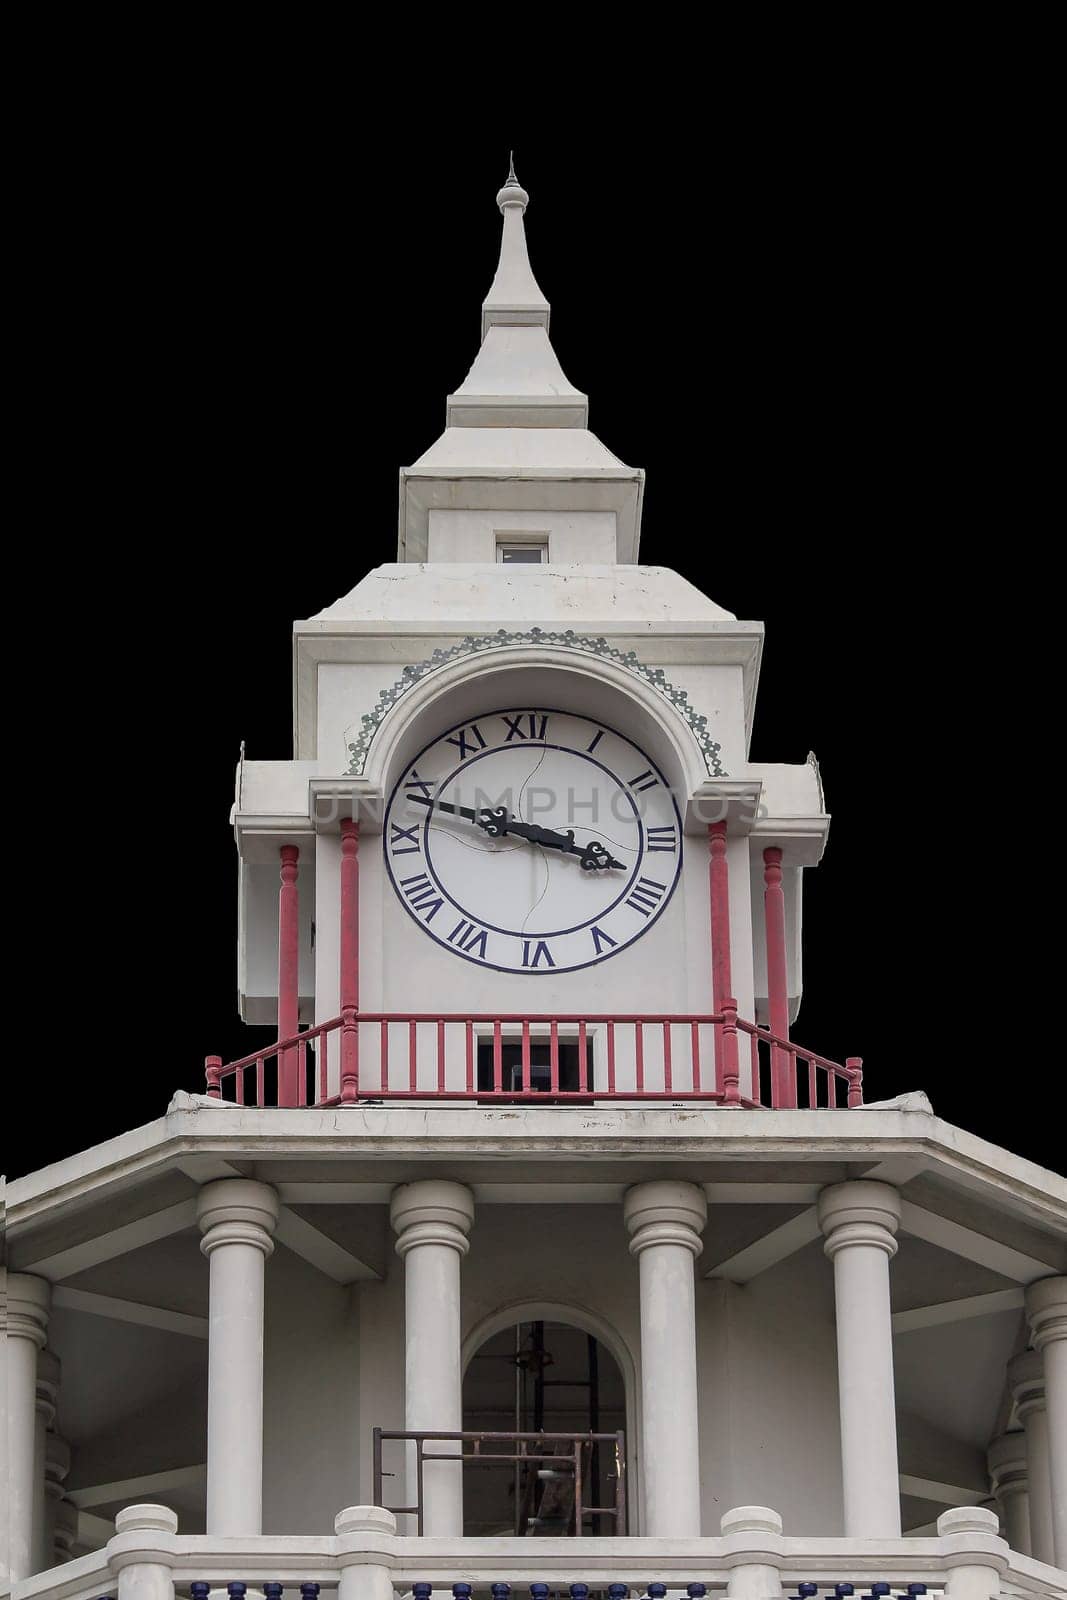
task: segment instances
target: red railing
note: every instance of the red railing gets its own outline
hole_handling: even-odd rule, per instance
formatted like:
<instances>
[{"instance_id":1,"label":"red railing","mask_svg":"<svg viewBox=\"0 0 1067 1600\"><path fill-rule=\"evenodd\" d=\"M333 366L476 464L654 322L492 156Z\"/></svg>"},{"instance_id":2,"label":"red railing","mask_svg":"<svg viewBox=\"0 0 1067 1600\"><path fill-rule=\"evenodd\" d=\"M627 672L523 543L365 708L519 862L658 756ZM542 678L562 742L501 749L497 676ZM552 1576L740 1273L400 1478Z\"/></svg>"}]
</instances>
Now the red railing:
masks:
<instances>
[{"instance_id":1,"label":"red railing","mask_svg":"<svg viewBox=\"0 0 1067 1600\"><path fill-rule=\"evenodd\" d=\"M841 1066L739 1017L729 1001L718 1013L686 1015L401 1014L344 1009L342 1015L225 1065L219 1056L206 1057L207 1093L243 1105L333 1106L367 1101L444 1099L461 1102L593 1103L600 1101L696 1101L747 1108L851 1108L862 1104L862 1061L851 1057ZM296 1054L295 1100L285 1088L279 1096L278 1057L290 1062Z\"/></svg>"}]
</instances>

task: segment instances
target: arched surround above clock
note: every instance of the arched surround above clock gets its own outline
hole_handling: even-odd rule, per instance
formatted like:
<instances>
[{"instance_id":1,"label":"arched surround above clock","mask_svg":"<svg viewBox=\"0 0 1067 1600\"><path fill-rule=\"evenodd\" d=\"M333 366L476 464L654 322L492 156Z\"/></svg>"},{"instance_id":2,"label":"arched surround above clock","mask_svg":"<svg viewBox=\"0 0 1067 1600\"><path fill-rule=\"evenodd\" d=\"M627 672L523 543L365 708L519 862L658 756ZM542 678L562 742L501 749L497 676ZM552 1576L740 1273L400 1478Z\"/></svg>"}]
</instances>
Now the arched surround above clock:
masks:
<instances>
[{"instance_id":1,"label":"arched surround above clock","mask_svg":"<svg viewBox=\"0 0 1067 1600\"><path fill-rule=\"evenodd\" d=\"M697 734L670 698L619 660L548 643L509 645L458 657L417 681L386 709L368 745L362 774L370 793L388 797L414 754L443 728L499 705L542 705L602 720L638 742L653 758L683 806L708 783L708 761ZM713 707L706 721L713 727L717 716Z\"/></svg>"}]
</instances>

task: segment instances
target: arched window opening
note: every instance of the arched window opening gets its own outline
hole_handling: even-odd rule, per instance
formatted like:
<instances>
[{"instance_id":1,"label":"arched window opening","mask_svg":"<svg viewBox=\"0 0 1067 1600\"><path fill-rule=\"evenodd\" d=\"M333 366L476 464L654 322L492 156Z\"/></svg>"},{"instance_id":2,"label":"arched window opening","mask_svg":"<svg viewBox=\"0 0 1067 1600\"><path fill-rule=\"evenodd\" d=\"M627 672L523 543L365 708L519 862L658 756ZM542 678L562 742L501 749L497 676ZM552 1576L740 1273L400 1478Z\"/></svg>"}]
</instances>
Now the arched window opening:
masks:
<instances>
[{"instance_id":1,"label":"arched window opening","mask_svg":"<svg viewBox=\"0 0 1067 1600\"><path fill-rule=\"evenodd\" d=\"M466 1472L464 1530L467 1536L608 1536L626 1531L615 1514L624 1497L626 1397L623 1375L609 1349L585 1330L556 1320L517 1323L490 1337L475 1353L468 1366L463 1388L464 1431L501 1435L567 1435L568 1439L520 1442L513 1447L515 1461L477 1467ZM502 1453L510 1447L498 1441L486 1442L486 1450ZM615 1439L579 1440L581 1435L618 1435ZM576 1507L580 1498L582 1526L576 1527Z\"/></svg>"}]
</instances>

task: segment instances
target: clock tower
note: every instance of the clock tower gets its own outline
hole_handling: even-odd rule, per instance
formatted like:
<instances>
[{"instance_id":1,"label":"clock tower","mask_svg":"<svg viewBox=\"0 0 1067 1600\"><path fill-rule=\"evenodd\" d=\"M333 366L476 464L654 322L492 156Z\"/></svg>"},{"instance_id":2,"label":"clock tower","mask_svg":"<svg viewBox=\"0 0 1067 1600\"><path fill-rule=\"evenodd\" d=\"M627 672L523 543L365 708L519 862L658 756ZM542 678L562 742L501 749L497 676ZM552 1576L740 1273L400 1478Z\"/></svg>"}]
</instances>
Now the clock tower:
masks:
<instances>
[{"instance_id":1,"label":"clock tower","mask_svg":"<svg viewBox=\"0 0 1067 1600\"><path fill-rule=\"evenodd\" d=\"M493 1017L614 1012L696 1016L731 998L743 1015L787 1031L800 1003L802 874L819 860L829 827L816 765L757 767L747 760L763 626L737 620L671 570L640 565L643 472L621 463L589 429L589 401L566 378L550 340L548 304L531 271L523 222L529 197L512 172L496 198L504 221L500 263L482 307L481 344L468 375L447 401L444 433L400 478L398 561L371 571L352 591L295 628L295 761L241 763L234 818L241 861L241 1012L249 1022L323 1024L349 1003L370 1014L411 1011L415 983L420 1010ZM443 1044L422 1028L412 1046L390 1025L384 1037L359 1024L360 1082L407 1089L437 1085L440 1052L447 1086L465 1086L468 1041L450 1026ZM614 1039L614 1079L667 1089L693 1087L693 1038L667 1041L661 1031L637 1043L632 1034ZM358 955L341 952L343 851L359 859ZM607 1080L607 1035L601 1026L581 1044L583 1087ZM499 1087L516 1087L516 1023L503 1024L496 1046ZM532 1024L533 1082L546 1071L550 1028ZM476 1023L473 1048L485 1088L492 1022ZM577 1089L576 1031L564 1024L563 1078ZM325 1076L330 1096L341 1093L342 1062L336 1050ZM283 960L278 967L278 867L283 874ZM739 1092L752 1096L754 1069L746 1051Z\"/></svg>"}]
</instances>

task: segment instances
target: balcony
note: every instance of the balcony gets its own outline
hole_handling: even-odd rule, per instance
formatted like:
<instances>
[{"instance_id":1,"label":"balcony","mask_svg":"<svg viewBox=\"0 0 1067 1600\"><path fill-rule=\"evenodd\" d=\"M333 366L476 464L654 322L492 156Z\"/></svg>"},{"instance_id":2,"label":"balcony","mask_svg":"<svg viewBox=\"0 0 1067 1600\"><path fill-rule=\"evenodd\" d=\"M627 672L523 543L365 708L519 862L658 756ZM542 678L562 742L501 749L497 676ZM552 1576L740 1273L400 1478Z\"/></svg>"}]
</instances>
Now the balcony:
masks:
<instances>
[{"instance_id":1,"label":"balcony","mask_svg":"<svg viewBox=\"0 0 1067 1600\"><path fill-rule=\"evenodd\" d=\"M11 1600L168 1600L187 1595L199 1600L228 1587L232 1600L255 1588L270 1600L302 1592L305 1600L336 1593L339 1600L394 1600L394 1596L526 1600L608 1600L665 1595L732 1600L813 1600L831 1596L944 1596L948 1600L1064 1600L1063 1572L1011 1551L998 1534L995 1514L976 1507L943 1513L936 1537L883 1539L786 1536L774 1511L753 1505L726 1512L719 1536L674 1540L646 1538L428 1539L397 1535L393 1516L379 1507L350 1507L337 1515L333 1537L179 1535L175 1515L163 1506L135 1504L116 1517L116 1534L103 1549L14 1585Z\"/></svg>"},{"instance_id":2,"label":"balcony","mask_svg":"<svg viewBox=\"0 0 1067 1600\"><path fill-rule=\"evenodd\" d=\"M862 1105L862 1063L859 1057L836 1063L738 1016L733 1002L726 1001L719 1012L687 1015L439 1014L366 1012L347 1007L341 1015L225 1065L218 1056L206 1057L207 1095L241 1105L326 1107L409 1100L481 1104L699 1103L727 1108L817 1109L850 1108Z\"/></svg>"}]
</instances>

